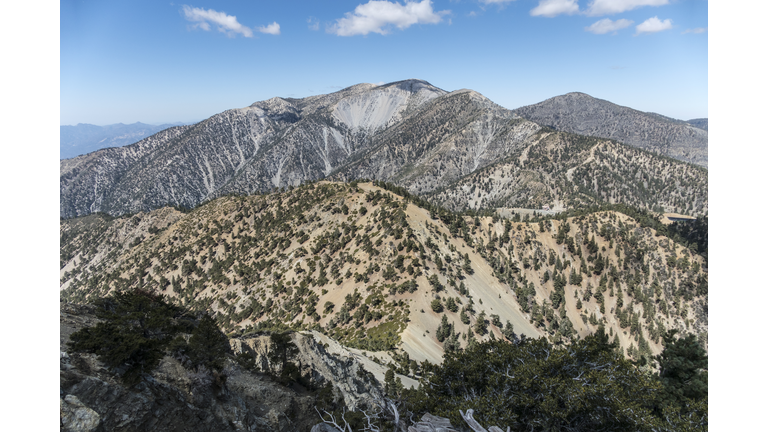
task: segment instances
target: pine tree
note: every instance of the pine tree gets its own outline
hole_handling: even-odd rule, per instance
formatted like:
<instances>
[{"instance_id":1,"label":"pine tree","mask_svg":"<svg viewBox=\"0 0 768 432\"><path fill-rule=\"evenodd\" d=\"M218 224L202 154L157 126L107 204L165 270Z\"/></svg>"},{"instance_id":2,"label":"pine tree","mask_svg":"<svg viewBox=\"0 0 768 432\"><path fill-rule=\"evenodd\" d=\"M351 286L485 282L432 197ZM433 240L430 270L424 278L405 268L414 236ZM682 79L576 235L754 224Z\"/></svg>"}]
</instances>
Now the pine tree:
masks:
<instances>
[{"instance_id":1,"label":"pine tree","mask_svg":"<svg viewBox=\"0 0 768 432\"><path fill-rule=\"evenodd\" d=\"M431 302L431 307L434 312L439 313L443 311L443 307L442 303L438 297Z\"/></svg>"},{"instance_id":2,"label":"pine tree","mask_svg":"<svg viewBox=\"0 0 768 432\"><path fill-rule=\"evenodd\" d=\"M161 296L142 290L115 292L109 297L101 298L95 302L97 316L101 321L92 327L85 327L71 335L68 347L73 351L95 353L102 362L110 368L122 370L120 377L123 382L131 385L137 383L143 375L151 372L159 363L178 328L175 319L182 315L182 309L165 302ZM208 335L208 324L204 325L203 331Z\"/></svg>"},{"instance_id":3,"label":"pine tree","mask_svg":"<svg viewBox=\"0 0 768 432\"><path fill-rule=\"evenodd\" d=\"M515 334L513 325L508 321L507 320L505 326L501 333L511 342L516 342L518 339L517 335Z\"/></svg>"},{"instance_id":4,"label":"pine tree","mask_svg":"<svg viewBox=\"0 0 768 432\"><path fill-rule=\"evenodd\" d=\"M438 328L436 332L436 337L438 341L442 343L450 334L451 327L447 320L447 318L444 314L442 317L441 323Z\"/></svg>"},{"instance_id":5,"label":"pine tree","mask_svg":"<svg viewBox=\"0 0 768 432\"><path fill-rule=\"evenodd\" d=\"M454 312L454 313L458 311L458 306L454 299L452 297L448 297L446 301L446 308L452 312Z\"/></svg>"},{"instance_id":6,"label":"pine tree","mask_svg":"<svg viewBox=\"0 0 768 432\"><path fill-rule=\"evenodd\" d=\"M664 390L662 397L663 402L680 406L684 405L687 400L707 400L708 379L706 370L708 366L708 358L705 351L699 343L695 335L689 335L685 337L675 338L677 330L670 330L663 335L664 349L655 359L659 366L659 378L662 383Z\"/></svg>"},{"instance_id":7,"label":"pine tree","mask_svg":"<svg viewBox=\"0 0 768 432\"><path fill-rule=\"evenodd\" d=\"M485 321L486 316L485 311L481 311L477 318L474 328L475 333L482 336L483 335L487 332L487 324Z\"/></svg>"},{"instance_id":8,"label":"pine tree","mask_svg":"<svg viewBox=\"0 0 768 432\"><path fill-rule=\"evenodd\" d=\"M468 324L470 323L470 319L466 312L464 308L461 311L460 315L460 319L463 324Z\"/></svg>"}]
</instances>

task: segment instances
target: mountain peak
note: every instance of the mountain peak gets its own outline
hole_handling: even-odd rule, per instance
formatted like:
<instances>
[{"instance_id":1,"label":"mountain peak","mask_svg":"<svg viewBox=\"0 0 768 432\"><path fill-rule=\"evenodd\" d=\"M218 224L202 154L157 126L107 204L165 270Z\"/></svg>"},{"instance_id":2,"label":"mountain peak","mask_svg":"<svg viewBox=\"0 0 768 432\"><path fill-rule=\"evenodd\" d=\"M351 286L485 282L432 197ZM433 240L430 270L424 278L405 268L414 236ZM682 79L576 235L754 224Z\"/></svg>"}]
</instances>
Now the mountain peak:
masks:
<instances>
[{"instance_id":1,"label":"mountain peak","mask_svg":"<svg viewBox=\"0 0 768 432\"><path fill-rule=\"evenodd\" d=\"M407 80L398 81L390 83L380 85L379 88L385 88L394 86L405 90L412 91L417 91L423 88L427 87L433 89L439 89L433 85L425 80L415 79L405 79Z\"/></svg>"},{"instance_id":2,"label":"mountain peak","mask_svg":"<svg viewBox=\"0 0 768 432\"><path fill-rule=\"evenodd\" d=\"M558 97L570 97L574 98L593 99L597 99L590 95L582 92L570 92L560 96Z\"/></svg>"},{"instance_id":3,"label":"mountain peak","mask_svg":"<svg viewBox=\"0 0 768 432\"><path fill-rule=\"evenodd\" d=\"M579 92L573 92L551 98L539 103L519 108L513 111L525 119L563 131L573 133L617 140L622 143L702 166L707 167L707 132L702 129L691 129L691 124L657 114L639 111Z\"/></svg>"}]
</instances>

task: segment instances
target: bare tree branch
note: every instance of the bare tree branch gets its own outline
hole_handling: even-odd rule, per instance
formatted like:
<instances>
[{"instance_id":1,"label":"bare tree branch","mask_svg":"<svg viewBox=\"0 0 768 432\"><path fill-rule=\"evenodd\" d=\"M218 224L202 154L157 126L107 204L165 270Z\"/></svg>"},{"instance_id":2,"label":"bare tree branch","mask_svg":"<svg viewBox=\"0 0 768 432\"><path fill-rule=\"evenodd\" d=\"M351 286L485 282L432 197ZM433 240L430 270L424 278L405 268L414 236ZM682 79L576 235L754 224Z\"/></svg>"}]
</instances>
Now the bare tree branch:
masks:
<instances>
[{"instance_id":1,"label":"bare tree branch","mask_svg":"<svg viewBox=\"0 0 768 432\"><path fill-rule=\"evenodd\" d=\"M316 407L314 407L323 422L327 424L331 425L341 432L346 432L348 429L348 432L352 432L351 428L347 422L344 418L344 413L342 413L342 419L345 425L344 427L340 426L336 421L335 417L330 413L325 410L322 411L329 416L331 420L326 420Z\"/></svg>"},{"instance_id":2,"label":"bare tree branch","mask_svg":"<svg viewBox=\"0 0 768 432\"><path fill-rule=\"evenodd\" d=\"M459 410L460 414L463 419L469 426L474 432L489 432L479 424L473 417L474 409L468 409L466 414L461 410Z\"/></svg>"}]
</instances>

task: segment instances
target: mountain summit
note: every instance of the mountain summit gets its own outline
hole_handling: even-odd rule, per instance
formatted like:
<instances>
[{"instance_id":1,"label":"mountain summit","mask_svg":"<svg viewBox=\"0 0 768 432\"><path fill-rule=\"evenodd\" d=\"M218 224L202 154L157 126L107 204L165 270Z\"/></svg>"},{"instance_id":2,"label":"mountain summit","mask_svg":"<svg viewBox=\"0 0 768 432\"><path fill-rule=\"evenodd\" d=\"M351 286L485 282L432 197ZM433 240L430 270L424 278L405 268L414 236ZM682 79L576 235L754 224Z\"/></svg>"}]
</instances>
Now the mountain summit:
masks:
<instances>
[{"instance_id":1,"label":"mountain summit","mask_svg":"<svg viewBox=\"0 0 768 432\"><path fill-rule=\"evenodd\" d=\"M691 124L651 113L647 113L628 108L582 93L575 92L551 98L537 104L519 108L513 111L524 118L555 129L578 134L613 139L623 143L669 157L707 167L708 131L694 126L703 122Z\"/></svg>"}]
</instances>

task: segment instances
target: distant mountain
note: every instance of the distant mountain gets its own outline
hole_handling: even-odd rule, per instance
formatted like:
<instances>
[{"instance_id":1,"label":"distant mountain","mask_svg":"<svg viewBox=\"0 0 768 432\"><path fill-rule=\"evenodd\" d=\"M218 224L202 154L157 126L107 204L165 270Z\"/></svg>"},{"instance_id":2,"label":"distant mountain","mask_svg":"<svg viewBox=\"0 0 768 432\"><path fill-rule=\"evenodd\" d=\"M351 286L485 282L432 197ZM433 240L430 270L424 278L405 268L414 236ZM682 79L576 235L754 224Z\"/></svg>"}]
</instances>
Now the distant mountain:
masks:
<instances>
[{"instance_id":1,"label":"distant mountain","mask_svg":"<svg viewBox=\"0 0 768 432\"><path fill-rule=\"evenodd\" d=\"M699 119L691 123L673 119L653 113L647 113L614 104L608 101L595 98L583 93L570 93L548 99L542 102L512 110L517 114L524 118L562 131L617 140L622 143L676 159L707 167L708 135L706 128L706 119L703 119L704 128L699 128L702 123Z\"/></svg>"},{"instance_id":2,"label":"distant mountain","mask_svg":"<svg viewBox=\"0 0 768 432\"><path fill-rule=\"evenodd\" d=\"M169 127L181 125L184 123L149 125L138 122L126 125L121 123L104 126L99 126L81 123L74 126L65 125L60 127L60 159L71 158L108 147L120 147L137 142Z\"/></svg>"},{"instance_id":3,"label":"distant mountain","mask_svg":"<svg viewBox=\"0 0 768 432\"><path fill-rule=\"evenodd\" d=\"M555 131L524 119L471 90L445 91L420 80L408 80L383 85L359 84L334 93L298 99L276 97L244 108L229 110L194 125L170 128L127 147L106 149L60 162L60 215L66 218L100 211L115 215L150 210L169 204L188 208L229 193L252 194L323 179L348 180L363 178L385 180L406 188L411 193L423 196L456 187L467 188L441 197L443 204L452 208L499 206L538 206L557 200L567 207L606 202L622 202L650 209L692 214L706 213L706 170L617 143ZM502 199L475 200L468 192L473 186L461 183L470 176L490 194L496 179L476 176L499 164L507 164L517 186ZM689 126L672 125L703 133L707 132ZM638 182L638 171L650 174ZM670 187L669 174L680 187ZM661 123L646 114L647 122Z\"/></svg>"},{"instance_id":4,"label":"distant mountain","mask_svg":"<svg viewBox=\"0 0 768 432\"><path fill-rule=\"evenodd\" d=\"M687 122L695 127L708 131L708 119L706 118L701 118L697 119L692 119L687 121Z\"/></svg>"}]
</instances>

